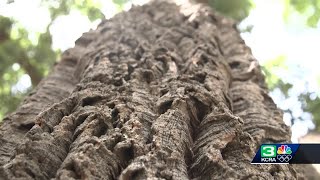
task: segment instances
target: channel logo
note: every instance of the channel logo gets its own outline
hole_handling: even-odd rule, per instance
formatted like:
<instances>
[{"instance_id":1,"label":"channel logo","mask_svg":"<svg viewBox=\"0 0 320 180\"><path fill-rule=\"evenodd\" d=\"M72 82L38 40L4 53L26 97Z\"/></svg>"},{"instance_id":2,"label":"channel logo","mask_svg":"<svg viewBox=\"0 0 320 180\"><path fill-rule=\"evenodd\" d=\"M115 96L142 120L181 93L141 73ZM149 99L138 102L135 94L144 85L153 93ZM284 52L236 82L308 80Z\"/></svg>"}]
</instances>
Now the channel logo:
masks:
<instances>
[{"instance_id":1,"label":"channel logo","mask_svg":"<svg viewBox=\"0 0 320 180\"><path fill-rule=\"evenodd\" d=\"M252 162L252 164L288 164L293 157L294 152L292 151L295 150L295 151L300 147L295 144L264 144L262 145L261 145L257 153Z\"/></svg>"},{"instance_id":2,"label":"channel logo","mask_svg":"<svg viewBox=\"0 0 320 180\"><path fill-rule=\"evenodd\" d=\"M252 164L320 164L320 144L319 144L313 143L315 144L263 144L261 145L251 163Z\"/></svg>"},{"instance_id":3,"label":"channel logo","mask_svg":"<svg viewBox=\"0 0 320 180\"><path fill-rule=\"evenodd\" d=\"M278 147L277 154L291 154L292 152L290 147L287 146L289 145L280 145L282 146Z\"/></svg>"},{"instance_id":4,"label":"channel logo","mask_svg":"<svg viewBox=\"0 0 320 180\"><path fill-rule=\"evenodd\" d=\"M281 147L278 147L277 154L277 159L281 162L286 162L286 163L290 161L292 158L291 154L292 154L291 148L287 145L281 145Z\"/></svg>"},{"instance_id":5,"label":"channel logo","mask_svg":"<svg viewBox=\"0 0 320 180\"><path fill-rule=\"evenodd\" d=\"M277 152L277 146L275 145L263 145L260 147L261 151L261 162L266 163L272 162L276 162Z\"/></svg>"}]
</instances>

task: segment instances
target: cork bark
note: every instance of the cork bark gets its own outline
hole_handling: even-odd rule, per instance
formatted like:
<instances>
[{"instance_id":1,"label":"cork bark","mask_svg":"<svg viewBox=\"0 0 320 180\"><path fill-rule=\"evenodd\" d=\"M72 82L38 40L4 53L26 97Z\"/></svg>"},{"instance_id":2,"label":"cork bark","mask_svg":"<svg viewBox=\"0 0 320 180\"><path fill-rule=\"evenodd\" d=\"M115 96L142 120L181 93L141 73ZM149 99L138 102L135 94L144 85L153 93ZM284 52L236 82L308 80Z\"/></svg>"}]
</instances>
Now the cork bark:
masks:
<instances>
[{"instance_id":1,"label":"cork bark","mask_svg":"<svg viewBox=\"0 0 320 180\"><path fill-rule=\"evenodd\" d=\"M49 77L43 80L15 112L5 118L0 128L0 178L6 179L141 179L299 179L304 177L291 165L251 165L250 163L260 143L278 143L290 141L290 129L282 122L282 114L269 96L260 67L236 29L233 21L219 15L203 5L178 6L164 1L155 1L141 7L135 7L108 20L103 20L97 29L86 33L76 41L76 46L66 52Z\"/></svg>"}]
</instances>

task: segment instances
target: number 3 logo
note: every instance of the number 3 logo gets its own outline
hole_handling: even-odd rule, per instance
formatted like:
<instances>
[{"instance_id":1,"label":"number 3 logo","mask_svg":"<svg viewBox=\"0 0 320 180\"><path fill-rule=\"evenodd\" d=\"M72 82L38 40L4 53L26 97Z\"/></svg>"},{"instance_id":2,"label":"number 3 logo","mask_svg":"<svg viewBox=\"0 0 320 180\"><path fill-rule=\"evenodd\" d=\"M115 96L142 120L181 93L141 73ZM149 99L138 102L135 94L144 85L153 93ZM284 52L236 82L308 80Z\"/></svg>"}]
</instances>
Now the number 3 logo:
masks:
<instances>
[{"instance_id":1,"label":"number 3 logo","mask_svg":"<svg viewBox=\"0 0 320 180\"><path fill-rule=\"evenodd\" d=\"M274 145L262 145L261 148L261 157L265 157L268 158L272 157L276 157L276 146Z\"/></svg>"}]
</instances>

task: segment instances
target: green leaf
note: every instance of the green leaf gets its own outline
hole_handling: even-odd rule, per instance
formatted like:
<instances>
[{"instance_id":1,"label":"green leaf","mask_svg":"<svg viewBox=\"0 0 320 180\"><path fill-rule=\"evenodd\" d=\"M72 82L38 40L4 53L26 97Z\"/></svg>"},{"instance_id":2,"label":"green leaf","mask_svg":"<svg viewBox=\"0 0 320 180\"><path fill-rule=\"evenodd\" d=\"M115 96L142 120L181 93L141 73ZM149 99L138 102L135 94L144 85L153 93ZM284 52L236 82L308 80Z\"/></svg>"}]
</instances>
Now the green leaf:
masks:
<instances>
[{"instance_id":1,"label":"green leaf","mask_svg":"<svg viewBox=\"0 0 320 180\"><path fill-rule=\"evenodd\" d=\"M307 25L309 25L311 27L316 28L319 20L320 18L320 13L315 13L307 19Z\"/></svg>"},{"instance_id":2,"label":"green leaf","mask_svg":"<svg viewBox=\"0 0 320 180\"><path fill-rule=\"evenodd\" d=\"M315 123L317 130L320 131L320 98L318 97L314 98L316 99L311 99L310 97L312 93L308 93L300 95L300 100L304 102L303 105L304 105L303 108L304 111L309 112L312 114L314 123Z\"/></svg>"},{"instance_id":3,"label":"green leaf","mask_svg":"<svg viewBox=\"0 0 320 180\"><path fill-rule=\"evenodd\" d=\"M234 19L238 21L240 21L247 17L249 14L250 9L254 6L250 0L209 0L209 4L215 9L221 13Z\"/></svg>"},{"instance_id":4,"label":"green leaf","mask_svg":"<svg viewBox=\"0 0 320 180\"><path fill-rule=\"evenodd\" d=\"M266 77L266 81L269 89L272 90L277 87L282 86L283 90L286 90L289 86L285 83L276 75L275 71L280 69L287 70L288 67L286 65L286 57L282 55L274 59L268 61L262 65L262 69Z\"/></svg>"},{"instance_id":5,"label":"green leaf","mask_svg":"<svg viewBox=\"0 0 320 180\"><path fill-rule=\"evenodd\" d=\"M290 14L293 14L294 11L299 12L299 14L303 17L305 17L305 24L313 28L317 27L320 17L320 0L290 0L290 1L289 5L286 5L285 8L285 14L287 15L284 15L286 22L289 18Z\"/></svg>"}]
</instances>

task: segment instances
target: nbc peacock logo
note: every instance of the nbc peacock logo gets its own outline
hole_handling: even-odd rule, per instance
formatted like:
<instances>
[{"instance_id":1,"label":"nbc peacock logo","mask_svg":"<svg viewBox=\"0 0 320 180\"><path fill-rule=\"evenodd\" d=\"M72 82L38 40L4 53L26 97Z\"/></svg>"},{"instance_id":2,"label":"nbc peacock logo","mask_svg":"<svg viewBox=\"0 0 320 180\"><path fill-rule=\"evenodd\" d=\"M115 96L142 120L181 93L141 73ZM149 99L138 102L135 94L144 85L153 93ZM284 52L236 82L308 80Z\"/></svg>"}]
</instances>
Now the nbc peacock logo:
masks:
<instances>
[{"instance_id":1,"label":"nbc peacock logo","mask_svg":"<svg viewBox=\"0 0 320 180\"><path fill-rule=\"evenodd\" d=\"M291 148L287 145L280 145L282 146L278 147L277 154L291 154L292 153Z\"/></svg>"},{"instance_id":2,"label":"nbc peacock logo","mask_svg":"<svg viewBox=\"0 0 320 180\"><path fill-rule=\"evenodd\" d=\"M280 145L282 146L278 147L277 152L277 158L280 162L287 163L292 159L292 154L291 156L292 151L290 147L287 145Z\"/></svg>"}]
</instances>

